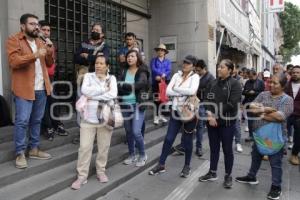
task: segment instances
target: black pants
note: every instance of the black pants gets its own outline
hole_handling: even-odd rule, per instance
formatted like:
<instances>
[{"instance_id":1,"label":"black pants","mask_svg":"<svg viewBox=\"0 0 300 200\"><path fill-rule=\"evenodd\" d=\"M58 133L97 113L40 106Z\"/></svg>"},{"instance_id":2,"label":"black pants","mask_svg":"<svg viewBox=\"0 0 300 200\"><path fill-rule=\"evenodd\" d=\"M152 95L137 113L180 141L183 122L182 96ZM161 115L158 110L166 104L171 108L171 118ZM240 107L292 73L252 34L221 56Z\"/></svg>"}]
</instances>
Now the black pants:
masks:
<instances>
[{"instance_id":1,"label":"black pants","mask_svg":"<svg viewBox=\"0 0 300 200\"><path fill-rule=\"evenodd\" d=\"M53 117L52 117L50 112L51 110L51 105L54 103L55 99L53 99L51 95L49 96L47 96L47 100L44 114L42 121L42 126L41 130L43 131L48 128L52 128L57 129L58 125L62 124L61 123L60 121L53 119ZM58 116L54 113L53 111L53 115Z\"/></svg>"},{"instance_id":2,"label":"black pants","mask_svg":"<svg viewBox=\"0 0 300 200\"><path fill-rule=\"evenodd\" d=\"M291 116L292 123L294 127L294 139L293 137L294 142L292 151L292 155L298 155L300 151L300 116L293 116L295 115Z\"/></svg>"},{"instance_id":3,"label":"black pants","mask_svg":"<svg viewBox=\"0 0 300 200\"><path fill-rule=\"evenodd\" d=\"M251 112L247 112L248 123L249 135L250 138L253 138L253 131L254 133L253 126L254 120L251 118L258 117L256 116L252 113Z\"/></svg>"},{"instance_id":4,"label":"black pants","mask_svg":"<svg viewBox=\"0 0 300 200\"><path fill-rule=\"evenodd\" d=\"M233 149L232 145L233 145L234 132L235 128L235 123L234 123L229 126L225 127L212 127L209 125L207 125L208 131L209 142L210 150L210 171L212 171L216 172L217 170L220 153L220 148L222 142L222 147L224 155L225 165L225 173L229 175L231 174L234 160Z\"/></svg>"}]
</instances>

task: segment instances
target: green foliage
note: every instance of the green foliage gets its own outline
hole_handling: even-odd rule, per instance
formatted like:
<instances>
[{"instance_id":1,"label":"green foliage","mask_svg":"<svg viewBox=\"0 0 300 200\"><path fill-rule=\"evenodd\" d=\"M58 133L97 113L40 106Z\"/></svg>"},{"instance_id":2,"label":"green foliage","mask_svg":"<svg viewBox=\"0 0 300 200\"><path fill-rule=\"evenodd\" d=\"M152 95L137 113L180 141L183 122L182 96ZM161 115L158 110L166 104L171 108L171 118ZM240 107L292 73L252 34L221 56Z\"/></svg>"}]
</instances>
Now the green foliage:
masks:
<instances>
[{"instance_id":1,"label":"green foliage","mask_svg":"<svg viewBox=\"0 0 300 200\"><path fill-rule=\"evenodd\" d=\"M284 62L289 62L291 57L291 56L295 55L300 54L299 42L300 40L300 9L295 5L289 2L285 2L285 11L279 14L279 15L281 22L281 26L283 30L284 42L284 43L281 47L281 53L283 57Z\"/></svg>"}]
</instances>

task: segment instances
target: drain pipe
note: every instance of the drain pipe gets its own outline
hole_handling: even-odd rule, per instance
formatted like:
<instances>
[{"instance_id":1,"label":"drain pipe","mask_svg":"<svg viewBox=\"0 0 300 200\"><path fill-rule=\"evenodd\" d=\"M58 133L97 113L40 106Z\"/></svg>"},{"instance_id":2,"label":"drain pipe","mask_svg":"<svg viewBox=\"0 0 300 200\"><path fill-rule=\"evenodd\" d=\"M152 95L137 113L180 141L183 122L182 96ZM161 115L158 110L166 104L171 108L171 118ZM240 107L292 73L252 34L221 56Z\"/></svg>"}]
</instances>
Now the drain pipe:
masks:
<instances>
[{"instance_id":1,"label":"drain pipe","mask_svg":"<svg viewBox=\"0 0 300 200\"><path fill-rule=\"evenodd\" d=\"M223 41L225 29L227 29L223 26L220 26L221 37L220 38L219 45L216 56L215 63L217 63L219 58L221 47Z\"/></svg>"}]
</instances>

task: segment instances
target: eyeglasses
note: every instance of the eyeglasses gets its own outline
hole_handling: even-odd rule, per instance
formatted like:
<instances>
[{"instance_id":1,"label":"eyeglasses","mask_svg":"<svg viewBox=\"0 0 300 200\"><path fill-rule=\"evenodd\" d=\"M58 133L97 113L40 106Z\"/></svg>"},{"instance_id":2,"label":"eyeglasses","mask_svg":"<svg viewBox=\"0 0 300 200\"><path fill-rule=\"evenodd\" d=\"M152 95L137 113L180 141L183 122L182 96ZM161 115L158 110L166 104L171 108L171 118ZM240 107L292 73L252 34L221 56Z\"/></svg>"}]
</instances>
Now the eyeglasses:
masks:
<instances>
[{"instance_id":1,"label":"eyeglasses","mask_svg":"<svg viewBox=\"0 0 300 200\"><path fill-rule=\"evenodd\" d=\"M32 22L27 24L30 24L28 25L35 26L39 26L39 24L37 23Z\"/></svg>"}]
</instances>

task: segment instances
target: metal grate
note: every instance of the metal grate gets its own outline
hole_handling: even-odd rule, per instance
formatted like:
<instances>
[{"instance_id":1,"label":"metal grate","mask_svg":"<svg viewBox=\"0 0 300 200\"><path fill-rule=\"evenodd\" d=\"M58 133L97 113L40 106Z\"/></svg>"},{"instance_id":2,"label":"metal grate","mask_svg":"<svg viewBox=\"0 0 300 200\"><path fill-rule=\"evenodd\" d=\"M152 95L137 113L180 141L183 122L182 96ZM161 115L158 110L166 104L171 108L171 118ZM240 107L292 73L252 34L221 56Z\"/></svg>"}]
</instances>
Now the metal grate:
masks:
<instances>
[{"instance_id":1,"label":"metal grate","mask_svg":"<svg viewBox=\"0 0 300 200\"><path fill-rule=\"evenodd\" d=\"M110 48L110 55L111 73L115 74L118 70L117 65L117 54L118 50L123 44L123 37L126 32L126 12L123 8L116 4L106 0L89 0L88 8L89 16L88 21L89 19L89 24L93 24L95 22L101 22L105 28L105 32L106 42Z\"/></svg>"},{"instance_id":2,"label":"metal grate","mask_svg":"<svg viewBox=\"0 0 300 200\"><path fill-rule=\"evenodd\" d=\"M45 0L45 19L49 21L51 25L51 38L57 48L57 72L56 76L57 80L62 80L75 81L75 75L73 59L75 50L83 40L88 40L91 24L95 22L100 22L104 25L106 32L106 42L110 48L110 54L111 72L114 73L117 71L117 49L123 45L123 36L126 32L126 10L119 5L109 0Z\"/></svg>"}]
</instances>

